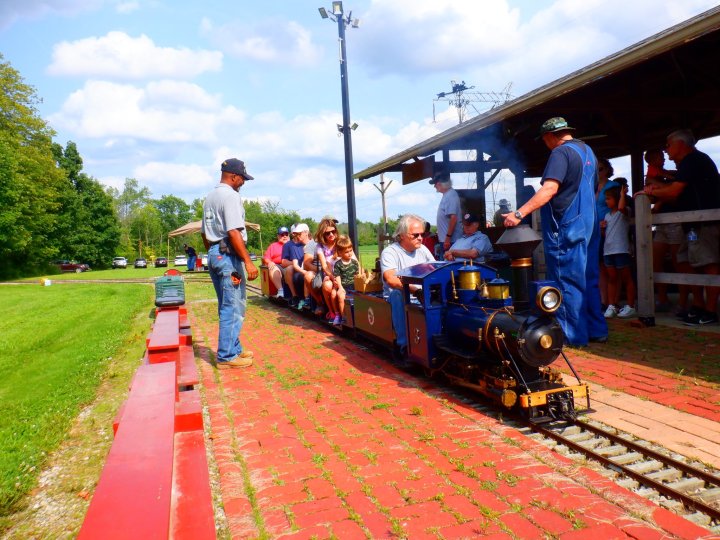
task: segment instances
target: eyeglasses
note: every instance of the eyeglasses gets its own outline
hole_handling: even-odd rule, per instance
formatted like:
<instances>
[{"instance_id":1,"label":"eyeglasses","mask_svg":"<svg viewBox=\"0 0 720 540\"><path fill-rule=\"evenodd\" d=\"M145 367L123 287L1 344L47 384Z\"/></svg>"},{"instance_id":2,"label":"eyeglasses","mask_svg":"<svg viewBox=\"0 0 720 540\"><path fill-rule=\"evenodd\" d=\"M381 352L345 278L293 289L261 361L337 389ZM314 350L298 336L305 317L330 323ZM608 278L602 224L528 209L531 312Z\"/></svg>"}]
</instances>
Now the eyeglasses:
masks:
<instances>
[{"instance_id":1,"label":"eyeglasses","mask_svg":"<svg viewBox=\"0 0 720 540\"><path fill-rule=\"evenodd\" d=\"M283 233L278 233L278 236L289 236L289 233L287 232L281 232Z\"/></svg>"},{"instance_id":2,"label":"eyeglasses","mask_svg":"<svg viewBox=\"0 0 720 540\"><path fill-rule=\"evenodd\" d=\"M421 238L423 233L407 233L410 238L416 239Z\"/></svg>"},{"instance_id":3,"label":"eyeglasses","mask_svg":"<svg viewBox=\"0 0 720 540\"><path fill-rule=\"evenodd\" d=\"M332 235L336 235L337 233L337 231L335 230L328 230L330 231L325 231L323 235L326 236Z\"/></svg>"}]
</instances>

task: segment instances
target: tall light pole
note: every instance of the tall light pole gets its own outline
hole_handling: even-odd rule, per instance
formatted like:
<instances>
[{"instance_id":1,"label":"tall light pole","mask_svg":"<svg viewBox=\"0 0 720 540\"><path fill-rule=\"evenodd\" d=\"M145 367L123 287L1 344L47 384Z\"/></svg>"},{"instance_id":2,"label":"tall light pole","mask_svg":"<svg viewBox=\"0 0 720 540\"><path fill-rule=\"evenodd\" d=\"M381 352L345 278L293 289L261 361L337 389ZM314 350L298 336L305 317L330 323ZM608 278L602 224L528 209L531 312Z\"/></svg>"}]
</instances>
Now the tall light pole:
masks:
<instances>
[{"instance_id":1,"label":"tall light pole","mask_svg":"<svg viewBox=\"0 0 720 540\"><path fill-rule=\"evenodd\" d=\"M345 35L346 26L350 25L354 28L358 27L359 19L352 19L352 11L344 15L342 1L333 1L330 13L324 8L318 8L322 19L330 19L338 24L338 38L340 46L340 67L343 121L342 126L338 125L338 130L343 134L344 140L345 168L349 236L356 250L359 249L356 224L356 215L353 176L353 165L351 133L357 126L356 124L350 125L350 116Z\"/></svg>"}]
</instances>

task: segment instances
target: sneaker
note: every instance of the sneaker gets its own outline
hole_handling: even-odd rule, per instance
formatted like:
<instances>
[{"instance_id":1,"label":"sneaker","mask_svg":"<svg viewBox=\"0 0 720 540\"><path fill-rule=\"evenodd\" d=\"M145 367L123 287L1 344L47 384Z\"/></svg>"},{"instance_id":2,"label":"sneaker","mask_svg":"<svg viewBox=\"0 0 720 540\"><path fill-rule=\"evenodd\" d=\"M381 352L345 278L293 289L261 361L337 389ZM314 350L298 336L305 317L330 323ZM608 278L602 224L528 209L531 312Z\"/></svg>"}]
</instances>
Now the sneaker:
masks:
<instances>
[{"instance_id":1,"label":"sneaker","mask_svg":"<svg viewBox=\"0 0 720 540\"><path fill-rule=\"evenodd\" d=\"M290 299L289 304L289 306L292 307L297 307L297 306L299 302L299 298L295 296L294 296Z\"/></svg>"},{"instance_id":2,"label":"sneaker","mask_svg":"<svg viewBox=\"0 0 720 540\"><path fill-rule=\"evenodd\" d=\"M274 298L279 299L280 299L284 298L284 294L283 294L282 290L278 290L278 291L274 296Z\"/></svg>"},{"instance_id":3,"label":"sneaker","mask_svg":"<svg viewBox=\"0 0 720 540\"><path fill-rule=\"evenodd\" d=\"M608 338L607 334L603 336L591 337L590 336L589 341L595 343L607 343L608 339Z\"/></svg>"},{"instance_id":4,"label":"sneaker","mask_svg":"<svg viewBox=\"0 0 720 540\"><path fill-rule=\"evenodd\" d=\"M616 317L618 313L618 309L614 305L610 304L607 308L604 313L604 318L612 318Z\"/></svg>"},{"instance_id":5,"label":"sneaker","mask_svg":"<svg viewBox=\"0 0 720 540\"><path fill-rule=\"evenodd\" d=\"M689 312L683 319L683 324L687 326L700 326L700 320L701 314L697 312Z\"/></svg>"},{"instance_id":6,"label":"sneaker","mask_svg":"<svg viewBox=\"0 0 720 540\"><path fill-rule=\"evenodd\" d=\"M700 316L698 321L700 325L714 324L718 324L718 317L717 313L706 311L704 311Z\"/></svg>"},{"instance_id":7,"label":"sneaker","mask_svg":"<svg viewBox=\"0 0 720 540\"><path fill-rule=\"evenodd\" d=\"M338 314L336 314L332 322L333 325L338 326L342 324L342 319L340 315Z\"/></svg>"},{"instance_id":8,"label":"sneaker","mask_svg":"<svg viewBox=\"0 0 720 540\"><path fill-rule=\"evenodd\" d=\"M619 311L618 315L617 313L618 318L623 318L623 319L636 317L637 313L636 310L632 307L628 305L626 305Z\"/></svg>"},{"instance_id":9,"label":"sneaker","mask_svg":"<svg viewBox=\"0 0 720 540\"><path fill-rule=\"evenodd\" d=\"M297 304L296 308L298 309L296 310L302 310L305 306L305 301L304 299L300 299Z\"/></svg>"},{"instance_id":10,"label":"sneaker","mask_svg":"<svg viewBox=\"0 0 720 540\"><path fill-rule=\"evenodd\" d=\"M243 351L241 354L229 361L218 361L216 366L220 369L229 368L242 368L251 366L253 363L253 355L252 351Z\"/></svg>"}]
</instances>

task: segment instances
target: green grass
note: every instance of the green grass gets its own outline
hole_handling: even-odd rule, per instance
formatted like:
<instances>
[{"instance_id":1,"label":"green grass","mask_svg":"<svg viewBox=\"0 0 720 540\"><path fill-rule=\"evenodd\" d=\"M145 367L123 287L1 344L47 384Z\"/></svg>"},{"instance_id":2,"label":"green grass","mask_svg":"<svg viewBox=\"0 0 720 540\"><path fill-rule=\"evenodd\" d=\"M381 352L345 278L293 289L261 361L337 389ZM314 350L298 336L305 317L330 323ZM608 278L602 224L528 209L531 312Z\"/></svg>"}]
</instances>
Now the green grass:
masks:
<instances>
[{"instance_id":1,"label":"green grass","mask_svg":"<svg viewBox=\"0 0 720 540\"><path fill-rule=\"evenodd\" d=\"M371 270L375 268L375 259L379 256L378 251L378 244L372 245L366 245L360 246L358 256L362 264L363 268Z\"/></svg>"},{"instance_id":2,"label":"green grass","mask_svg":"<svg viewBox=\"0 0 720 540\"><path fill-rule=\"evenodd\" d=\"M146 285L120 284L78 284L71 285L35 286L0 286L0 302L5 308L0 324L0 437L0 517L12 513L23 496L32 488L47 457L65 437L72 422L82 407L93 400L102 375L126 336L136 314L147 310L149 316L152 305L153 289Z\"/></svg>"}]
</instances>

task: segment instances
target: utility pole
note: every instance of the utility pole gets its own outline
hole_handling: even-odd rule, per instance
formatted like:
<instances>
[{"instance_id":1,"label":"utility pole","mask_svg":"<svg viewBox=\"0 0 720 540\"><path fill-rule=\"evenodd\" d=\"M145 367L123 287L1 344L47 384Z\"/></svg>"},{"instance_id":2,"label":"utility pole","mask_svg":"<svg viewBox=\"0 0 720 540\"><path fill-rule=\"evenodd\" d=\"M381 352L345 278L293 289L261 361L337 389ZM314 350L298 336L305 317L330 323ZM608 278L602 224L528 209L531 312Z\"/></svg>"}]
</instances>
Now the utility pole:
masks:
<instances>
[{"instance_id":1,"label":"utility pole","mask_svg":"<svg viewBox=\"0 0 720 540\"><path fill-rule=\"evenodd\" d=\"M320 15L324 19L328 18L338 24L338 38L340 46L340 70L343 125L338 127L344 138L345 168L349 237L358 250L357 224L353 178L353 165L351 131L357 128L356 124L350 125L350 117L348 83L345 30L347 25L357 28L360 20L352 18L352 11L348 15L344 14L342 1L333 1L330 13L324 8L319 8Z\"/></svg>"},{"instance_id":2,"label":"utility pole","mask_svg":"<svg viewBox=\"0 0 720 540\"><path fill-rule=\"evenodd\" d=\"M383 227L384 234L388 234L387 225L386 202L385 198L385 194L389 187L392 183L392 179L385 187L384 182L384 173L381 173L380 187L374 184L373 184L376 189L381 193L382 201Z\"/></svg>"},{"instance_id":3,"label":"utility pole","mask_svg":"<svg viewBox=\"0 0 720 540\"><path fill-rule=\"evenodd\" d=\"M384 174L385 173L381 174L380 187L374 184L373 184L376 189L380 192L382 200L383 226L383 230L382 234L378 234L378 246L380 255L385 245L384 242L385 242L384 237L389 234L388 230L387 221L386 205L385 194L392 182L392 179L385 187L384 180Z\"/></svg>"}]
</instances>

